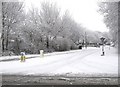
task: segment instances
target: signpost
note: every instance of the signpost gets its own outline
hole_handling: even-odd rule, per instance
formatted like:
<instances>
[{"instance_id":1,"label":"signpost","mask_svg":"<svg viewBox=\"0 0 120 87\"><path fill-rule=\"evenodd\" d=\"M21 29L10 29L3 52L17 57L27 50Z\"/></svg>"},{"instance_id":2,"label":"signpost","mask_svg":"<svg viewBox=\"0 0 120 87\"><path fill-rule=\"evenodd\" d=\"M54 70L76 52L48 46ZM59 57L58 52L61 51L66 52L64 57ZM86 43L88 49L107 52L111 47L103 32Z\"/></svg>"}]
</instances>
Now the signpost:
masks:
<instances>
[{"instance_id":1,"label":"signpost","mask_svg":"<svg viewBox=\"0 0 120 87\"><path fill-rule=\"evenodd\" d=\"M105 38L103 37L99 38L101 39L102 45L102 52L101 56L104 56L105 55L104 44Z\"/></svg>"}]
</instances>

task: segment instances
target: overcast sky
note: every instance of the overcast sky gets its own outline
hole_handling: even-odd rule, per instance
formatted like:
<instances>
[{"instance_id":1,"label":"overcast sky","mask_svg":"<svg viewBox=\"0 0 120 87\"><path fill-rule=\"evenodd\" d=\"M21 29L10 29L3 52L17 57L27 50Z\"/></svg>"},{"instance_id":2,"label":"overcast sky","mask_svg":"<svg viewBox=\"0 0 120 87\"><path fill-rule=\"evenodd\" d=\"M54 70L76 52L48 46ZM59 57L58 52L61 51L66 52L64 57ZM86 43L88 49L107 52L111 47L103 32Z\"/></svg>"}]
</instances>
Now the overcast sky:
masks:
<instances>
[{"instance_id":1,"label":"overcast sky","mask_svg":"<svg viewBox=\"0 0 120 87\"><path fill-rule=\"evenodd\" d=\"M80 24L82 24L85 28L95 31L102 31L100 32L108 31L108 30L104 22L103 21L104 19L102 15L101 15L97 12L99 7L98 8L97 0L45 0L51 2L55 3L53 2L57 3L58 7L61 8L61 13L63 13L67 10L69 11L72 17L73 19L74 17L74 20ZM41 1L46 1L44 0L26 0L27 9L28 8L30 8L31 2L33 6L37 7L41 6L39 5Z\"/></svg>"}]
</instances>

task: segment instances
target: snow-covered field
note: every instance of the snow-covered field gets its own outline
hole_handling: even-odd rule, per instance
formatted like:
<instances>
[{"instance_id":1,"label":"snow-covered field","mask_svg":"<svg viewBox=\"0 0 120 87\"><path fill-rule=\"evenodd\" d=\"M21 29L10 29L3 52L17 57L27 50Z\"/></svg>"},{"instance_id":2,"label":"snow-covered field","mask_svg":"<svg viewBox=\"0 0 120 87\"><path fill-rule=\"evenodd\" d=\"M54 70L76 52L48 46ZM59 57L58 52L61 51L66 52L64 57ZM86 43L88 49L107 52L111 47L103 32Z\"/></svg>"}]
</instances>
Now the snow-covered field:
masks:
<instances>
[{"instance_id":1,"label":"snow-covered field","mask_svg":"<svg viewBox=\"0 0 120 87\"><path fill-rule=\"evenodd\" d=\"M116 49L112 47L109 50L109 47L105 47L105 56L101 56L101 50L100 48L96 48L88 47L90 48L79 50L70 51L62 52L58 52L46 54L45 55L44 57L39 57L39 55L33 55L37 57L38 58L35 58L27 59L26 62L20 62L20 60L14 61L0 62L0 72L2 72L4 74L19 74L26 75L30 74L34 75L45 74L53 75L54 74L64 74L68 73L73 74L78 74L82 73L87 74L116 74L117 76L118 72L118 57ZM1 57L0 59L15 58L17 57ZM18 56L17 58L19 58Z\"/></svg>"}]
</instances>

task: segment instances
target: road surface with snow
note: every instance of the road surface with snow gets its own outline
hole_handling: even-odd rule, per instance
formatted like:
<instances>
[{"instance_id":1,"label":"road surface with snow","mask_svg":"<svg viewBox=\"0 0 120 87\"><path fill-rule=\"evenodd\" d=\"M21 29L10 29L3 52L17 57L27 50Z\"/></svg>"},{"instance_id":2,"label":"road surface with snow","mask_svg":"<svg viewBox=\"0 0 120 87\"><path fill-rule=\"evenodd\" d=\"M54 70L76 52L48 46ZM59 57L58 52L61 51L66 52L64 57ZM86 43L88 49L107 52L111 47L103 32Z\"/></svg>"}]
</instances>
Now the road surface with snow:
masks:
<instances>
[{"instance_id":1,"label":"road surface with snow","mask_svg":"<svg viewBox=\"0 0 120 87\"><path fill-rule=\"evenodd\" d=\"M42 57L31 58L33 59L27 59L26 62L20 62L20 60L14 61L0 62L0 72L2 72L4 74L12 74L29 75L33 75L46 74L50 75L59 74L67 74L67 73L71 74L75 74L79 75L79 73L90 74L116 74L117 76L118 72L118 58L116 49L111 47L112 48L106 47L105 50L105 56L101 56L101 50L100 48L96 48L88 47L90 48L79 50L70 51L58 53L52 53L41 58Z\"/></svg>"},{"instance_id":2,"label":"road surface with snow","mask_svg":"<svg viewBox=\"0 0 120 87\"><path fill-rule=\"evenodd\" d=\"M0 58L1 62L0 63L0 71L3 75L2 76L2 84L5 85L47 85L45 84L52 85L59 85L63 84L72 85L116 85L118 84L118 77L117 79L118 73L118 57L116 49L114 48L105 47L105 56L101 56L101 48L96 48L88 47L90 48L80 50L76 50L63 52L57 52L45 54L44 57L40 57L40 55L27 55L28 58L27 58L26 62L20 62L19 58L21 57L19 56L13 56L9 57L9 56Z\"/></svg>"}]
</instances>

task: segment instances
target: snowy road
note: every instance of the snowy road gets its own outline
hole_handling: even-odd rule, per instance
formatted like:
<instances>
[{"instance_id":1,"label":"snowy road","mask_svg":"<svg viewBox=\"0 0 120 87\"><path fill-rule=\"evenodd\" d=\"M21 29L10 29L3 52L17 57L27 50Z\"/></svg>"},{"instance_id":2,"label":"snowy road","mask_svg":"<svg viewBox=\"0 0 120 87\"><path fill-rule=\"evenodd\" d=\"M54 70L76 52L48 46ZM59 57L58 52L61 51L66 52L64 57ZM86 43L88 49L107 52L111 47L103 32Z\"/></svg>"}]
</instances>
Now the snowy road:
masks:
<instances>
[{"instance_id":1,"label":"snowy road","mask_svg":"<svg viewBox=\"0 0 120 87\"><path fill-rule=\"evenodd\" d=\"M42 74L63 74L68 73L77 74L81 73L90 74L102 73L113 74L117 74L118 72L118 58L116 52L117 51L113 48L109 49L107 46L105 50L107 51L105 56L100 56L101 52L101 49L99 48L91 48L80 50L72 51L68 52L64 52L60 54L55 55L51 54L50 56L44 56L43 58L37 57L39 58L27 59L26 62L15 61L1 62L0 63L0 72L2 72L4 74L31 74L35 75Z\"/></svg>"}]
</instances>

